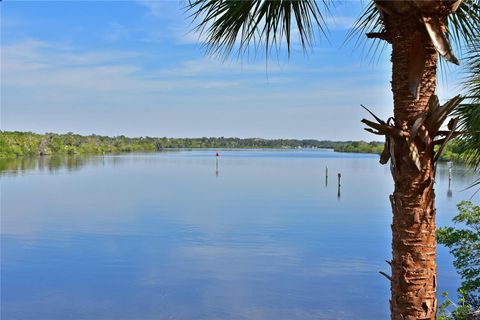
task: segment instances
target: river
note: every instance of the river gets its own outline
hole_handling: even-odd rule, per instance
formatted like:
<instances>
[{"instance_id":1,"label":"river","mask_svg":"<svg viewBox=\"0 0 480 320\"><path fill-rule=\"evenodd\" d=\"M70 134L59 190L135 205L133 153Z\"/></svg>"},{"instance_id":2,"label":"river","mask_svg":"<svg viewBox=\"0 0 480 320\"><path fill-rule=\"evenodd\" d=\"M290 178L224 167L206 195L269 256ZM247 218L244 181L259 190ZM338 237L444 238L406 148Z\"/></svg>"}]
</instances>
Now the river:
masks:
<instances>
[{"instance_id":1,"label":"river","mask_svg":"<svg viewBox=\"0 0 480 320\"><path fill-rule=\"evenodd\" d=\"M385 260L390 259L391 215L388 198L393 188L388 166L380 166L377 155L337 153L327 150L196 150L141 154L112 155L88 157L49 157L14 160L0 160L1 197L1 319L65 320L70 319L311 319L388 319L389 282L377 272L390 272ZM450 188L447 164L439 164L436 186L438 226L450 225L458 201L471 198L473 191L462 191L474 178L462 165L453 165ZM441 246L438 251L439 291L454 293L460 281L452 265L452 256ZM341 186L338 190L338 173L341 173Z\"/></svg>"}]
</instances>

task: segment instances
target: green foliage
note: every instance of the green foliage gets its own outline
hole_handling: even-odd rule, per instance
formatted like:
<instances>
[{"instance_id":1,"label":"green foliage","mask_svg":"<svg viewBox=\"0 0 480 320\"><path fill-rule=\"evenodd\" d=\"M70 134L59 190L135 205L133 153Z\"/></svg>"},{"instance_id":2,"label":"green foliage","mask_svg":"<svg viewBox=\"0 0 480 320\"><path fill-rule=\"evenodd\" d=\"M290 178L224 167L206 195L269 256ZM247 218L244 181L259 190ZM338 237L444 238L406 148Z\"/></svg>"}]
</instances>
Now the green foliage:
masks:
<instances>
[{"instance_id":1,"label":"green foliage","mask_svg":"<svg viewBox=\"0 0 480 320\"><path fill-rule=\"evenodd\" d=\"M471 314L475 311L472 306L466 303L466 299L462 296L458 304L455 304L448 296L448 292L444 292L441 296L445 299L443 303L439 306L437 320L469 320L473 319ZM450 311L451 307L454 310Z\"/></svg>"},{"instance_id":2,"label":"green foliage","mask_svg":"<svg viewBox=\"0 0 480 320\"><path fill-rule=\"evenodd\" d=\"M283 40L285 40L289 54L291 49L291 35L297 34L304 48L310 47L315 37L314 31L318 29L325 37L326 31L325 13L333 3L328 0L321 0L321 7L315 0L252 1L212 0L190 0L187 8L198 22L197 29L207 38L206 45L209 52L216 54L230 54L237 45L239 53L246 51L249 44L254 44L255 49L264 42L267 56L271 48L279 48Z\"/></svg>"},{"instance_id":3,"label":"green foliage","mask_svg":"<svg viewBox=\"0 0 480 320\"><path fill-rule=\"evenodd\" d=\"M465 228L461 229L450 227L445 227L437 229L437 234L438 242L448 247L455 258L454 264L462 278L462 284L459 290L470 293L475 293L480 294L480 206L477 206L470 202L466 201L462 201L458 206L459 212L452 220L456 223L463 223Z\"/></svg>"},{"instance_id":4,"label":"green foliage","mask_svg":"<svg viewBox=\"0 0 480 320\"><path fill-rule=\"evenodd\" d=\"M449 39L460 49L464 47L472 47L478 40L478 35L480 28L480 4L479 0L463 0L457 11L447 16L446 32ZM347 40L356 39L356 45L363 43L365 39L365 34L374 33L380 33L384 30L384 26L379 9L374 1L368 1L365 6L361 14L354 24L347 37ZM377 38L373 38L373 44L369 53L376 53L380 47L386 43Z\"/></svg>"},{"instance_id":5,"label":"green foliage","mask_svg":"<svg viewBox=\"0 0 480 320\"><path fill-rule=\"evenodd\" d=\"M447 246L454 257L454 265L460 275L462 280L461 285L458 291L461 298L459 304L450 316L446 309L453 304L448 298L448 294L444 296L448 299L440 306L440 314L446 317L438 319L468 319L466 315L477 309L480 309L480 207L468 201L463 201L458 204L459 213L452 220L457 224L462 224L464 228L445 227L437 229L437 238L439 243Z\"/></svg>"},{"instance_id":6,"label":"green foliage","mask_svg":"<svg viewBox=\"0 0 480 320\"><path fill-rule=\"evenodd\" d=\"M307 139L301 140L293 139L227 138L223 137L181 138L170 138L164 137L160 138L148 137L130 138L123 136L111 137L95 135L85 136L72 133L63 134L47 133L43 135L29 132L12 132L0 131L0 158L13 158L23 156L32 156L56 154L74 155L79 154L100 154L132 152L152 152L175 148L235 148L239 149L248 148L324 148L333 149L337 152L370 153L380 154L383 149L383 143L379 142L351 141L336 141ZM454 141L445 148L442 159L462 161L463 160L459 143Z\"/></svg>"},{"instance_id":7,"label":"green foliage","mask_svg":"<svg viewBox=\"0 0 480 320\"><path fill-rule=\"evenodd\" d=\"M371 142L357 141L353 141L355 142L346 143L334 148L335 152L342 152L365 153L372 153L379 154L383 151L384 143L378 142Z\"/></svg>"},{"instance_id":8,"label":"green foliage","mask_svg":"<svg viewBox=\"0 0 480 320\"><path fill-rule=\"evenodd\" d=\"M47 133L43 135L29 132L12 132L0 131L0 158L13 158L23 156L32 156L58 154L62 155L115 153L130 152L152 152L175 148L236 148L240 149L247 148L327 148L345 152L369 152L380 153L382 146L380 142L362 142L348 141L344 142L328 141L322 141L311 139L298 140L294 139L227 138L223 137L181 138L169 138L165 137L159 138L148 137L128 138L124 136L110 137L94 135L86 136L71 133L61 134Z\"/></svg>"},{"instance_id":9,"label":"green foliage","mask_svg":"<svg viewBox=\"0 0 480 320\"><path fill-rule=\"evenodd\" d=\"M467 155L463 146L461 141L457 139L450 141L445 147L441 155L440 159L444 161L453 161L466 162L467 160Z\"/></svg>"},{"instance_id":10,"label":"green foliage","mask_svg":"<svg viewBox=\"0 0 480 320\"><path fill-rule=\"evenodd\" d=\"M466 133L461 138L459 147L465 155L465 159L474 169L480 169L480 35L480 31L475 34L476 40L470 45L470 49L465 58L466 78L464 82L466 90L466 102L459 107L455 115L460 118L460 129Z\"/></svg>"}]
</instances>

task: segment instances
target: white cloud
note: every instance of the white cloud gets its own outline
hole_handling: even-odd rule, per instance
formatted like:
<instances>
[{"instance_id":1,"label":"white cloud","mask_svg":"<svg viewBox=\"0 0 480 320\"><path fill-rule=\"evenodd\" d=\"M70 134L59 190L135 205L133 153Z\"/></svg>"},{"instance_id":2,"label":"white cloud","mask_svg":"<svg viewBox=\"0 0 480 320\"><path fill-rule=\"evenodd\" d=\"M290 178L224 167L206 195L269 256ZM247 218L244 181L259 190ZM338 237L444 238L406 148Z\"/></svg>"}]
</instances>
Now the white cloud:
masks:
<instances>
[{"instance_id":1,"label":"white cloud","mask_svg":"<svg viewBox=\"0 0 480 320\"><path fill-rule=\"evenodd\" d=\"M177 0L135 0L138 4L146 9L149 15L155 17L170 18L172 15L172 13L177 13L178 9L182 7L181 5L181 1ZM178 3L178 7L172 6L172 3L176 2Z\"/></svg>"},{"instance_id":2,"label":"white cloud","mask_svg":"<svg viewBox=\"0 0 480 320\"><path fill-rule=\"evenodd\" d=\"M351 28L354 24L358 18L356 17L349 16L331 15L333 16L329 16L325 17L325 20L329 29L332 30L347 30Z\"/></svg>"},{"instance_id":3,"label":"white cloud","mask_svg":"<svg viewBox=\"0 0 480 320\"><path fill-rule=\"evenodd\" d=\"M2 61L2 74L3 78L2 87L7 88L16 87L38 89L42 88L48 91L58 91L64 89L72 89L81 94L106 91L123 93L128 92L158 92L186 87L207 89L228 87L237 85L238 81L222 81L205 79L199 80L188 79L187 76L195 72L195 68L190 66L191 72L186 68L172 79L172 73L167 71L174 66L156 73L150 72L148 77L145 76L147 72L137 62L147 54L136 52L95 51L81 52L67 46L62 46L34 40L26 41L1 47ZM200 74L204 69L200 68Z\"/></svg>"},{"instance_id":4,"label":"white cloud","mask_svg":"<svg viewBox=\"0 0 480 320\"><path fill-rule=\"evenodd\" d=\"M116 23L111 23L110 26L105 33L104 38L107 41L111 42L115 42L121 40L123 40L130 37L130 30L122 24L115 22Z\"/></svg>"},{"instance_id":5,"label":"white cloud","mask_svg":"<svg viewBox=\"0 0 480 320\"><path fill-rule=\"evenodd\" d=\"M134 103L133 97L141 97L142 101L150 99L147 104L152 105L156 101L183 101L183 106L189 101L194 104L239 105L274 105L278 108L297 107L300 101L302 106L343 105L359 96L359 102L367 103L371 98L364 98L366 86L370 93L382 94L383 87L377 89L368 82L375 82L375 77L365 73L352 75L355 69L360 70L360 66L329 66L313 68L289 64L272 63L267 66L263 63L248 63L242 64L230 61L224 62L206 57L147 69L142 63L153 56L140 52L112 51L80 51L67 45L29 40L2 47L2 87L7 98L5 106L9 108L9 101L20 99L13 94L19 90L28 90L37 94L37 100L46 103L54 98L58 102L74 104L103 95L103 99L123 103ZM335 74L338 83L324 77L325 73ZM347 87L350 94L344 95ZM296 86L302 82L301 88Z\"/></svg>"},{"instance_id":6,"label":"white cloud","mask_svg":"<svg viewBox=\"0 0 480 320\"><path fill-rule=\"evenodd\" d=\"M261 136L314 136L320 126L327 131L329 120L337 114L339 109L356 108L360 102L374 107L381 105L374 101L389 94L385 86L379 86L377 77L361 71L361 67L355 64L347 65L299 64L283 62L272 62L266 65L264 60L254 63L228 60L224 62L208 57L192 57L188 60L180 58L167 62L147 51L99 50L80 50L69 43L54 43L31 39L1 46L2 74L2 113L5 129L17 129L24 128L49 131L65 127L69 131L78 131L77 119L83 119L83 123L88 123L88 132L110 132L98 130L113 130L118 133L119 123L123 123L123 128L132 126L132 121L142 123L135 133L155 135L160 125L165 134L178 136L203 134L218 135L227 134L245 136L254 134ZM212 122L220 121L226 125L212 131ZM102 119L116 119L108 129ZM91 118L98 118L98 124L94 124ZM330 114L326 118L319 114Z\"/></svg>"},{"instance_id":7,"label":"white cloud","mask_svg":"<svg viewBox=\"0 0 480 320\"><path fill-rule=\"evenodd\" d=\"M185 32L183 28L177 31L176 40L177 43L182 44L204 44L207 42L207 38L206 34L201 32L198 30L192 30Z\"/></svg>"},{"instance_id":8,"label":"white cloud","mask_svg":"<svg viewBox=\"0 0 480 320\"><path fill-rule=\"evenodd\" d=\"M162 12L162 6L160 1L150 0L137 0L137 3L143 7L146 8L149 14L155 16L159 16Z\"/></svg>"}]
</instances>

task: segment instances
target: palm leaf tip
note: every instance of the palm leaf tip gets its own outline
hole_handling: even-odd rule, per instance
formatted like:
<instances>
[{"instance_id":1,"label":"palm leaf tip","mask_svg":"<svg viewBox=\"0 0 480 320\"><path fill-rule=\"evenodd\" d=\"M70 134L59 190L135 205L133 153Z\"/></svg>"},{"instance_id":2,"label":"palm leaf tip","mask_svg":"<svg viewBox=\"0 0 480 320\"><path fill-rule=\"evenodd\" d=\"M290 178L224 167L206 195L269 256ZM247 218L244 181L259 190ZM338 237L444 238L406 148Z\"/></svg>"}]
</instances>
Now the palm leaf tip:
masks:
<instances>
[{"instance_id":1,"label":"palm leaf tip","mask_svg":"<svg viewBox=\"0 0 480 320\"><path fill-rule=\"evenodd\" d=\"M476 170L480 170L480 33L477 33L475 41L470 44L469 50L465 57L465 62L466 73L464 82L466 89L466 102L459 107L455 115L459 117L461 130L465 131L467 134L460 139L460 149L469 164Z\"/></svg>"},{"instance_id":2,"label":"palm leaf tip","mask_svg":"<svg viewBox=\"0 0 480 320\"><path fill-rule=\"evenodd\" d=\"M456 47L470 46L476 41L475 39L480 32L480 0L452 0L450 3L450 13L447 18L446 25L438 24L438 20L428 18L430 14L426 13L423 19L428 32L437 49L444 59L458 65L460 63L455 56L450 45L451 40ZM377 50L380 46L378 40L385 40L384 28L382 17L389 10L390 6L401 5L408 5L408 1L368 1L367 5L347 36L347 40L356 39L355 45L363 44L365 39L364 35L367 34L367 38L372 38L376 41L372 44L371 51L377 52ZM416 7L421 10L435 3L435 1L418 0L412 2L416 3ZM446 35L443 34L446 28Z\"/></svg>"},{"instance_id":3,"label":"palm leaf tip","mask_svg":"<svg viewBox=\"0 0 480 320\"><path fill-rule=\"evenodd\" d=\"M292 35L297 35L304 50L313 45L317 31L326 38L327 30L325 16L332 4L331 0L322 0L320 7L315 0L283 0L279 1L269 0L190 0L187 6L187 11L191 12L191 16L196 24L195 29L206 38L205 44L209 53L229 55L235 48L240 53L246 51L252 43L256 49L263 44L268 55L273 47L279 49L283 42L286 46L289 54L292 46Z\"/></svg>"}]
</instances>

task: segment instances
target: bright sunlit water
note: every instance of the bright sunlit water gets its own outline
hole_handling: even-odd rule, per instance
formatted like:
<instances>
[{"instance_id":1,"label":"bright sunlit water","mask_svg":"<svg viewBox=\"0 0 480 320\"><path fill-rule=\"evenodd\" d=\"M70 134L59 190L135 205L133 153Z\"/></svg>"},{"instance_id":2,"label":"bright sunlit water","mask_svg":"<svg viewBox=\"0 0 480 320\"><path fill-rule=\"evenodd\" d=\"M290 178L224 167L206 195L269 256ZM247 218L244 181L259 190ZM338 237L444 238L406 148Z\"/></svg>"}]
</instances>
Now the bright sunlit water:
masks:
<instances>
[{"instance_id":1,"label":"bright sunlit water","mask_svg":"<svg viewBox=\"0 0 480 320\"><path fill-rule=\"evenodd\" d=\"M391 213L388 197L393 188L388 166L380 166L377 155L345 154L324 150L274 151L222 151L217 164L214 150L203 150L96 157L58 157L0 162L1 182L1 319L65 320L70 319L338 319L388 319L389 283L378 271L390 272L385 260L390 259L390 233ZM436 185L438 226L448 225L456 212L456 203L471 196L473 192L462 190L474 179L465 168L455 165L449 196L447 166L440 163ZM452 258L445 248L439 248L439 291L455 292L460 280L452 266ZM337 190L337 173L341 173L341 191ZM325 167L330 175L325 180Z\"/></svg>"}]
</instances>

